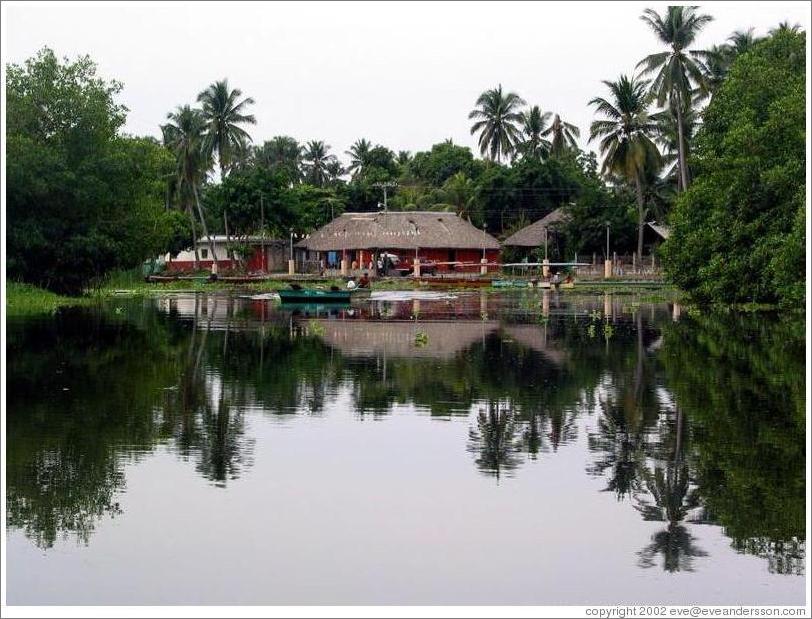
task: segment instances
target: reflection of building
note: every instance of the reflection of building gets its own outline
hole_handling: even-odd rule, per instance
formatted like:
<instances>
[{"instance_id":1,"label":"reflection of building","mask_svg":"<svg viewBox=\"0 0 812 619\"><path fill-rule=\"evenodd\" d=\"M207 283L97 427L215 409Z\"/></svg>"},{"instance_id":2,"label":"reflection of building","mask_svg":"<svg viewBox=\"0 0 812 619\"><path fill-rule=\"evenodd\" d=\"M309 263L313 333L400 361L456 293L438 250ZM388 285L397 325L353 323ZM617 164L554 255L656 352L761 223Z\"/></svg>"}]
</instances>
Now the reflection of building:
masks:
<instances>
[{"instance_id":1,"label":"reflection of building","mask_svg":"<svg viewBox=\"0 0 812 619\"><path fill-rule=\"evenodd\" d=\"M240 257L244 262L245 268L250 272L262 271L267 272L287 270L287 244L284 240L268 239L253 237L232 237L230 243L239 246L243 246L247 251ZM211 252L212 244L216 253L218 268L227 269L238 266L237 262L229 258L229 239L224 235L212 235L210 244L208 238L202 237L197 240L199 260L198 264L201 269L210 269L213 263ZM181 252L174 258L167 254L165 258L167 271L188 271L194 269L195 253L192 247Z\"/></svg>"},{"instance_id":2,"label":"reflection of building","mask_svg":"<svg viewBox=\"0 0 812 619\"><path fill-rule=\"evenodd\" d=\"M489 335L498 330L499 325L497 321L441 321L421 322L341 320L318 320L321 326L319 334L326 344L340 351L343 355L353 357L370 357L377 356L450 359L469 348L474 344L482 341ZM426 337L418 337L418 332Z\"/></svg>"},{"instance_id":3,"label":"reflection of building","mask_svg":"<svg viewBox=\"0 0 812 619\"><path fill-rule=\"evenodd\" d=\"M484 257L490 262L498 260L500 247L497 240L452 212L415 212L344 213L300 242L296 246L300 258L309 261L323 261L329 267L338 268L342 259L361 268L369 268L376 254L384 251L398 255L402 262L410 264L417 256L421 262L435 261L438 271L467 271L479 272L480 260Z\"/></svg>"},{"instance_id":4,"label":"reflection of building","mask_svg":"<svg viewBox=\"0 0 812 619\"><path fill-rule=\"evenodd\" d=\"M518 343L525 347L540 353L551 362L557 365L561 365L565 363L568 357L567 352L556 346L552 340L548 337L548 327L531 324L512 324L504 327L505 334Z\"/></svg>"}]
</instances>

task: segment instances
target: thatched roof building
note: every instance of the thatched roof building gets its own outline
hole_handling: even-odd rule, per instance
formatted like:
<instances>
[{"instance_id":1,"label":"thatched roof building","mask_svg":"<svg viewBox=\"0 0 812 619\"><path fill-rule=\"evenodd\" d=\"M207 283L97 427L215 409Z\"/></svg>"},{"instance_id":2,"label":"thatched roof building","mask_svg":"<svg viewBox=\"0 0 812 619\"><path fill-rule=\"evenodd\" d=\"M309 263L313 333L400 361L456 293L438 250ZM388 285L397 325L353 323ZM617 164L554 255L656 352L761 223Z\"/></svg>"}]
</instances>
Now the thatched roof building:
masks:
<instances>
[{"instance_id":1,"label":"thatched roof building","mask_svg":"<svg viewBox=\"0 0 812 619\"><path fill-rule=\"evenodd\" d=\"M455 249L498 250L500 246L497 240L465 220L450 212L413 211L399 212L344 213L297 244L296 247L312 251L326 252L331 251L393 249L409 250L422 249Z\"/></svg>"},{"instance_id":2,"label":"thatched roof building","mask_svg":"<svg viewBox=\"0 0 812 619\"><path fill-rule=\"evenodd\" d=\"M545 241L545 235L563 226L569 218L564 207L560 207L541 219L521 229L509 237L504 241L504 245L508 246L529 247L538 247L543 245Z\"/></svg>"}]
</instances>

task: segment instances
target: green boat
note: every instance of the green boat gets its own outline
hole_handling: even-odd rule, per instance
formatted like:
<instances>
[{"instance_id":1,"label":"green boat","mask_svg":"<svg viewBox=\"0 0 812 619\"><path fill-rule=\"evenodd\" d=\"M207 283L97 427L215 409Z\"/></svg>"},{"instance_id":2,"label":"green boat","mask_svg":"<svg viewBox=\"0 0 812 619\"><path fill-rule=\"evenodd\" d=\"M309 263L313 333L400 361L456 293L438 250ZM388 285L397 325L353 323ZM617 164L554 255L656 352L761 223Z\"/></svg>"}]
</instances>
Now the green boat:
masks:
<instances>
[{"instance_id":1,"label":"green boat","mask_svg":"<svg viewBox=\"0 0 812 619\"><path fill-rule=\"evenodd\" d=\"M348 303L354 300L368 298L371 294L371 290L367 288L348 290L336 290L306 289L286 289L278 291L282 303L303 303L312 304L335 303Z\"/></svg>"}]
</instances>

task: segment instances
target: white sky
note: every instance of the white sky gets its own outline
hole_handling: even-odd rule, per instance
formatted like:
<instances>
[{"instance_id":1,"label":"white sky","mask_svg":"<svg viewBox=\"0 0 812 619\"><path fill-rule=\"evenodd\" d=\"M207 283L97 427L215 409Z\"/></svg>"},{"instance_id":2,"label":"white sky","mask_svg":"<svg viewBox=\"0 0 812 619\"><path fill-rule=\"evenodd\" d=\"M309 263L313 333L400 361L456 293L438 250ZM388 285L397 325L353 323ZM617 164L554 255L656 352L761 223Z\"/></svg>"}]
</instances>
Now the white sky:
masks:
<instances>
[{"instance_id":1,"label":"white sky","mask_svg":"<svg viewBox=\"0 0 812 619\"><path fill-rule=\"evenodd\" d=\"M92 55L103 76L124 82L123 101L130 109L126 130L132 134L160 136L158 126L177 104L194 103L197 93L223 76L256 100L257 125L250 130L256 143L282 133L301 140L324 139L339 156L360 136L395 150L424 150L445 139L477 149L467 116L480 92L499 83L546 111L557 112L581 128L583 145L592 116L587 101L604 90L600 82L631 71L643 56L661 49L639 16L644 7L665 11L665 3L337 3L200 3L147 4L56 3L4 4L3 36L6 62L21 62L47 44L61 56ZM701 7L716 18L698 38L699 48L722 42L734 30L753 26L760 35L784 19L810 30L809 3L711 2Z\"/></svg>"}]
</instances>

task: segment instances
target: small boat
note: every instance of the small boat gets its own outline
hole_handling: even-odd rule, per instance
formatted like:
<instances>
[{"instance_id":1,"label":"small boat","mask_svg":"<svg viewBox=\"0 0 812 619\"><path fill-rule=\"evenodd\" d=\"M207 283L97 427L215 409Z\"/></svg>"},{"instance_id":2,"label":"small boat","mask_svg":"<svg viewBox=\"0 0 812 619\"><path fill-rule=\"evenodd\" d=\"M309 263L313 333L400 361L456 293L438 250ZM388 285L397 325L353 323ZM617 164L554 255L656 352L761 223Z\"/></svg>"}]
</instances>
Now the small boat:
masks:
<instances>
[{"instance_id":1,"label":"small boat","mask_svg":"<svg viewBox=\"0 0 812 619\"><path fill-rule=\"evenodd\" d=\"M311 304L334 303L348 303L353 300L369 298L371 291L369 288L357 288L350 290L333 290L311 289L300 288L302 289L284 289L278 291L279 296L282 303L306 303Z\"/></svg>"},{"instance_id":2,"label":"small boat","mask_svg":"<svg viewBox=\"0 0 812 619\"><path fill-rule=\"evenodd\" d=\"M533 282L528 280L506 280L494 279L491 284L493 287L500 288L525 288L533 286Z\"/></svg>"}]
</instances>

